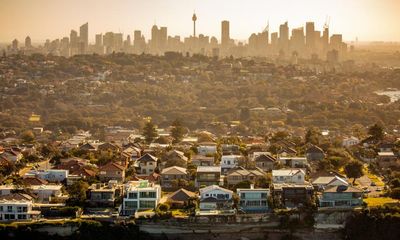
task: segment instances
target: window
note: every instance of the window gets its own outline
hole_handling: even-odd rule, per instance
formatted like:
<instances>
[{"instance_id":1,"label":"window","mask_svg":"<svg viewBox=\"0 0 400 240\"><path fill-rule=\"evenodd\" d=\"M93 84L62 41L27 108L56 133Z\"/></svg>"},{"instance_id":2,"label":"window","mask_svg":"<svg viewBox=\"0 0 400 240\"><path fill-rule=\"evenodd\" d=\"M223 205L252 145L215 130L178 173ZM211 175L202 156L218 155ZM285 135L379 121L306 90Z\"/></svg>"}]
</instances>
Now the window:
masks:
<instances>
[{"instance_id":1,"label":"window","mask_svg":"<svg viewBox=\"0 0 400 240\"><path fill-rule=\"evenodd\" d=\"M155 208L155 201L140 201L140 208Z\"/></svg>"},{"instance_id":2,"label":"window","mask_svg":"<svg viewBox=\"0 0 400 240\"><path fill-rule=\"evenodd\" d=\"M3 206L0 206L0 212L4 211L3 210Z\"/></svg>"},{"instance_id":3,"label":"window","mask_svg":"<svg viewBox=\"0 0 400 240\"><path fill-rule=\"evenodd\" d=\"M23 212L23 207L19 206L17 208L17 212L19 213Z\"/></svg>"},{"instance_id":4,"label":"window","mask_svg":"<svg viewBox=\"0 0 400 240\"><path fill-rule=\"evenodd\" d=\"M137 201L127 201L123 202L125 203L125 209L137 209L138 207Z\"/></svg>"},{"instance_id":5,"label":"window","mask_svg":"<svg viewBox=\"0 0 400 240\"><path fill-rule=\"evenodd\" d=\"M137 193L136 192L134 193L128 193L128 198L131 199L137 199Z\"/></svg>"},{"instance_id":6,"label":"window","mask_svg":"<svg viewBox=\"0 0 400 240\"><path fill-rule=\"evenodd\" d=\"M140 198L156 198L156 192L140 192Z\"/></svg>"},{"instance_id":7,"label":"window","mask_svg":"<svg viewBox=\"0 0 400 240\"><path fill-rule=\"evenodd\" d=\"M12 206L7 206L7 212L12 212L13 210Z\"/></svg>"},{"instance_id":8,"label":"window","mask_svg":"<svg viewBox=\"0 0 400 240\"><path fill-rule=\"evenodd\" d=\"M18 214L18 219L27 219L26 215L24 214L20 214L19 216Z\"/></svg>"}]
</instances>

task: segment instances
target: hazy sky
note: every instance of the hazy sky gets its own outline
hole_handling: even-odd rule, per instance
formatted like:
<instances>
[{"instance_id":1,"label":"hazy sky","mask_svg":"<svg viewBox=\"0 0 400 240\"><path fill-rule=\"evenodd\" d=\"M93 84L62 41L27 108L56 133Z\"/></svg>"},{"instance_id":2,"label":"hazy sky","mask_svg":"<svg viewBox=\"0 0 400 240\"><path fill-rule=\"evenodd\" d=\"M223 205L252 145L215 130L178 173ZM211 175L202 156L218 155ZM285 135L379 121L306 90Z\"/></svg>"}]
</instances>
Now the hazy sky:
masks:
<instances>
[{"instance_id":1,"label":"hazy sky","mask_svg":"<svg viewBox=\"0 0 400 240\"><path fill-rule=\"evenodd\" d=\"M140 29L148 39L150 32L150 28L155 23L160 26L168 26L168 35L189 36L192 32L191 16L195 10L198 17L197 26L197 33L215 36L220 40L220 22L225 19L230 21L232 39L247 40L251 33L262 31L269 19L271 31L277 31L279 24L287 20L290 28L304 26L305 21L314 21L317 29L321 29L328 14L331 18L330 25L331 33L342 33L346 41L351 41L358 37L360 41L382 40L387 41L400 41L400 0L0 0L0 42L9 42L15 38L22 42L27 34L34 42L68 36L71 29L79 30L79 25L89 21L89 29L90 41L94 42L94 34L110 31L132 34L135 29Z\"/></svg>"}]
</instances>

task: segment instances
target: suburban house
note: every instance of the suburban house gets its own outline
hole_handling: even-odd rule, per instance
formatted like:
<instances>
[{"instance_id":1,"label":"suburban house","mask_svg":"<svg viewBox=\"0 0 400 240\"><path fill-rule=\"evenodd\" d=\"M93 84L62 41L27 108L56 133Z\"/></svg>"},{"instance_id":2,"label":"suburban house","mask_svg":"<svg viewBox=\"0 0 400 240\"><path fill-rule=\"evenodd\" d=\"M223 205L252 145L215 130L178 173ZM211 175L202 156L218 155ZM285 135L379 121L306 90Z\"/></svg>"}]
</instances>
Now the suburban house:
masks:
<instances>
[{"instance_id":1,"label":"suburban house","mask_svg":"<svg viewBox=\"0 0 400 240\"><path fill-rule=\"evenodd\" d=\"M293 157L297 155L297 151L293 148L292 147L282 146L278 151L278 153L277 151L278 156L287 157Z\"/></svg>"},{"instance_id":2,"label":"suburban house","mask_svg":"<svg viewBox=\"0 0 400 240\"><path fill-rule=\"evenodd\" d=\"M254 157L255 164L256 166L264 171L270 171L274 168L274 164L275 164L277 160L269 154L263 153L264 154L256 155L255 159Z\"/></svg>"},{"instance_id":3,"label":"suburban house","mask_svg":"<svg viewBox=\"0 0 400 240\"><path fill-rule=\"evenodd\" d=\"M236 190L240 200L239 201L239 209L247 213L262 213L267 212L268 208L268 205L267 200L270 195L270 191L269 189L259 188L254 188L254 185L251 185L250 189L247 189L239 188Z\"/></svg>"},{"instance_id":4,"label":"suburban house","mask_svg":"<svg viewBox=\"0 0 400 240\"><path fill-rule=\"evenodd\" d=\"M174 150L167 152L163 158L163 162L173 161L180 162L187 164L188 160L188 159L184 154L183 152L177 150Z\"/></svg>"},{"instance_id":5,"label":"suburban house","mask_svg":"<svg viewBox=\"0 0 400 240\"><path fill-rule=\"evenodd\" d=\"M116 198L122 194L122 189L118 188L117 181L113 180L110 180L108 184L97 183L93 184L89 187L89 198L88 203L92 205L93 206L100 207L98 206L107 207L113 207L115 202Z\"/></svg>"},{"instance_id":6,"label":"suburban house","mask_svg":"<svg viewBox=\"0 0 400 240\"><path fill-rule=\"evenodd\" d=\"M282 169L278 170L272 170L272 182L275 183L289 183L304 184L305 182L305 177L306 173L301 169Z\"/></svg>"},{"instance_id":7,"label":"suburban house","mask_svg":"<svg viewBox=\"0 0 400 240\"><path fill-rule=\"evenodd\" d=\"M134 147L135 146L132 146L128 147L122 151L121 155L127 157L129 161L135 161L141 157L141 152L140 148Z\"/></svg>"},{"instance_id":8,"label":"suburban house","mask_svg":"<svg viewBox=\"0 0 400 240\"><path fill-rule=\"evenodd\" d=\"M212 185L200 189L200 211L218 210L227 209L231 209L233 203L232 198L233 192L229 190L216 185Z\"/></svg>"},{"instance_id":9,"label":"suburban house","mask_svg":"<svg viewBox=\"0 0 400 240\"><path fill-rule=\"evenodd\" d=\"M223 156L224 155L240 155L240 149L239 145L233 144L222 144L221 147Z\"/></svg>"},{"instance_id":10,"label":"suburban house","mask_svg":"<svg viewBox=\"0 0 400 240\"><path fill-rule=\"evenodd\" d=\"M278 159L280 163L284 166L292 168L305 168L308 166L308 162L306 157L279 157Z\"/></svg>"},{"instance_id":11,"label":"suburban house","mask_svg":"<svg viewBox=\"0 0 400 240\"><path fill-rule=\"evenodd\" d=\"M22 159L23 155L22 153L11 148L7 148L9 149L5 149L0 155L2 158L6 159L11 162L16 163L20 161Z\"/></svg>"},{"instance_id":12,"label":"suburban house","mask_svg":"<svg viewBox=\"0 0 400 240\"><path fill-rule=\"evenodd\" d=\"M139 169L138 174L139 175L148 175L152 173L153 173L157 166L157 163L158 159L150 154L146 153L145 155L136 160L136 164Z\"/></svg>"},{"instance_id":13,"label":"suburban house","mask_svg":"<svg viewBox=\"0 0 400 240\"><path fill-rule=\"evenodd\" d=\"M110 162L105 165L101 167L98 175L101 181L118 180L116 181L123 182L125 179L125 167L117 163L113 162Z\"/></svg>"},{"instance_id":14,"label":"suburban house","mask_svg":"<svg viewBox=\"0 0 400 240\"><path fill-rule=\"evenodd\" d=\"M319 205L321 208L328 207L337 208L350 207L354 207L361 206L363 202L363 192L362 190L352 186L346 186L341 185L337 186L333 186L327 187L319 198Z\"/></svg>"},{"instance_id":15,"label":"suburban house","mask_svg":"<svg viewBox=\"0 0 400 240\"><path fill-rule=\"evenodd\" d=\"M169 167L162 170L161 175L161 184L163 188L173 188L174 186L174 181L178 180L179 179L187 180L188 179L187 170L188 169L176 166L171 166L173 167Z\"/></svg>"},{"instance_id":16,"label":"suburban house","mask_svg":"<svg viewBox=\"0 0 400 240\"><path fill-rule=\"evenodd\" d=\"M243 167L238 167L230 170L228 172L226 176L226 179L228 186L233 186L239 183L244 181L248 181L252 183L256 183L257 181L258 180L265 177L265 172L258 168L252 169L246 169Z\"/></svg>"},{"instance_id":17,"label":"suburban house","mask_svg":"<svg viewBox=\"0 0 400 240\"><path fill-rule=\"evenodd\" d=\"M386 152L378 152L377 161L378 165L381 167L387 168L388 167L395 167L399 166L400 162L400 161L399 157L394 154L393 151L390 151Z\"/></svg>"},{"instance_id":18,"label":"suburban house","mask_svg":"<svg viewBox=\"0 0 400 240\"><path fill-rule=\"evenodd\" d=\"M24 177L22 180L24 185L30 186L33 185L44 185L48 184L48 181L45 180L37 177Z\"/></svg>"},{"instance_id":19,"label":"suburban house","mask_svg":"<svg viewBox=\"0 0 400 240\"><path fill-rule=\"evenodd\" d=\"M205 156L210 156L214 155L217 151L217 144L213 142L203 142L205 143L200 143L197 149L198 150L198 154Z\"/></svg>"},{"instance_id":20,"label":"suburban house","mask_svg":"<svg viewBox=\"0 0 400 240\"><path fill-rule=\"evenodd\" d=\"M308 161L319 161L324 159L325 158L325 154L323 150L319 147L314 145L311 145L306 151L306 157Z\"/></svg>"},{"instance_id":21,"label":"suburban house","mask_svg":"<svg viewBox=\"0 0 400 240\"><path fill-rule=\"evenodd\" d=\"M176 208L181 208L187 206L192 202L190 201L197 201L198 195L195 193L182 188L169 195L167 201L171 207Z\"/></svg>"},{"instance_id":22,"label":"suburban house","mask_svg":"<svg viewBox=\"0 0 400 240\"><path fill-rule=\"evenodd\" d=\"M0 196L0 221L8 221L23 220L27 220L38 219L40 215L40 211L32 211L33 202L33 198L26 194L15 193L13 194L9 194Z\"/></svg>"},{"instance_id":23,"label":"suburban house","mask_svg":"<svg viewBox=\"0 0 400 240\"><path fill-rule=\"evenodd\" d=\"M345 185L343 186L348 186L349 184L346 180L340 177L335 175L336 176L322 176L317 178L313 181L312 182L313 187L318 190L324 189L328 188L326 187Z\"/></svg>"},{"instance_id":24,"label":"suburban house","mask_svg":"<svg viewBox=\"0 0 400 240\"><path fill-rule=\"evenodd\" d=\"M156 208L160 201L161 197L161 189L160 185L153 184L146 181L137 181L133 182L126 183L125 190L126 194L122 204L121 215L133 215L136 211L143 210L152 209Z\"/></svg>"},{"instance_id":25,"label":"suburban house","mask_svg":"<svg viewBox=\"0 0 400 240\"><path fill-rule=\"evenodd\" d=\"M55 199L62 199L66 200L67 196L63 196L62 191L62 185L60 184L32 185L28 187L25 189L12 184L8 185L1 185L0 188L0 196L9 195L15 190L27 190L27 191L32 193L35 197L34 201L40 203L49 203Z\"/></svg>"},{"instance_id":26,"label":"suburban house","mask_svg":"<svg viewBox=\"0 0 400 240\"><path fill-rule=\"evenodd\" d=\"M66 180L69 174L69 170L61 169L47 169L45 170L32 170L28 172L23 176L26 177L37 177L44 180L51 182L62 182Z\"/></svg>"},{"instance_id":27,"label":"suburban house","mask_svg":"<svg viewBox=\"0 0 400 240\"><path fill-rule=\"evenodd\" d=\"M92 151L97 151L98 145L99 144L91 143L84 143L83 145L79 146L79 149L85 151L94 152Z\"/></svg>"},{"instance_id":28,"label":"suburban house","mask_svg":"<svg viewBox=\"0 0 400 240\"><path fill-rule=\"evenodd\" d=\"M222 172L225 173L229 170L237 166L238 166L239 160L243 158L241 155L223 155L221 158L221 164L220 162Z\"/></svg>"},{"instance_id":29,"label":"suburban house","mask_svg":"<svg viewBox=\"0 0 400 240\"><path fill-rule=\"evenodd\" d=\"M357 145L361 142L360 141L357 137L352 136L350 137L345 137L342 141L342 146L345 147L350 147L356 145Z\"/></svg>"},{"instance_id":30,"label":"suburban house","mask_svg":"<svg viewBox=\"0 0 400 240\"><path fill-rule=\"evenodd\" d=\"M213 166L214 164L214 157L209 157L201 155L194 155L196 156L192 156L191 163L196 166Z\"/></svg>"},{"instance_id":31,"label":"suburban house","mask_svg":"<svg viewBox=\"0 0 400 240\"><path fill-rule=\"evenodd\" d=\"M198 166L197 169L195 184L196 187L204 186L217 185L221 185L221 167L219 166Z\"/></svg>"},{"instance_id":32,"label":"suburban house","mask_svg":"<svg viewBox=\"0 0 400 240\"><path fill-rule=\"evenodd\" d=\"M297 206L303 205L310 201L313 195L313 186L310 184L283 183L282 183L274 183L272 186L273 198L279 202L282 206L290 208L295 207L299 207Z\"/></svg>"},{"instance_id":33,"label":"suburban house","mask_svg":"<svg viewBox=\"0 0 400 240\"><path fill-rule=\"evenodd\" d=\"M115 144L108 142L100 144L99 144L97 148L98 151L104 151L104 152L106 151L119 152L120 148Z\"/></svg>"}]
</instances>

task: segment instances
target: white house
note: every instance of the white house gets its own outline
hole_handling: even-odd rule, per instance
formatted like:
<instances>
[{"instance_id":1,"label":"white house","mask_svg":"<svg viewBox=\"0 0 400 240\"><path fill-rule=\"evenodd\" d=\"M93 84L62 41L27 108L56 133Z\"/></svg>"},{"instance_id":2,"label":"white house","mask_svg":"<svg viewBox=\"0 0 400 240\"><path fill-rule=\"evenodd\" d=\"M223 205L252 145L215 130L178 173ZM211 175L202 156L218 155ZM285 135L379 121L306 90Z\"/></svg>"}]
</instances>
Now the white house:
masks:
<instances>
[{"instance_id":1,"label":"white house","mask_svg":"<svg viewBox=\"0 0 400 240\"><path fill-rule=\"evenodd\" d=\"M209 144L199 145L197 149L198 150L198 154L201 155L205 156L210 155L214 155L217 151L217 147L215 143Z\"/></svg>"},{"instance_id":2,"label":"white house","mask_svg":"<svg viewBox=\"0 0 400 240\"><path fill-rule=\"evenodd\" d=\"M305 177L306 173L301 169L296 169L292 168L294 169L288 169L272 170L272 182L275 183L287 183L304 184L305 182Z\"/></svg>"},{"instance_id":3,"label":"white house","mask_svg":"<svg viewBox=\"0 0 400 240\"><path fill-rule=\"evenodd\" d=\"M57 197L58 198L63 196L62 191L62 186L61 184L57 184L47 185L41 184L43 185L33 185L28 187L29 190L36 195L37 195L36 202L45 203L50 202L53 197ZM18 187L14 185L11 184L7 185L1 185L0 188L0 196L11 195L13 190L18 189L16 188ZM21 189L23 188L18 188L19 189L23 190Z\"/></svg>"},{"instance_id":4,"label":"white house","mask_svg":"<svg viewBox=\"0 0 400 240\"><path fill-rule=\"evenodd\" d=\"M157 166L157 164L158 158L155 157L148 153L136 160L136 164L139 168L138 176L139 175L148 175L152 174Z\"/></svg>"},{"instance_id":5,"label":"white house","mask_svg":"<svg viewBox=\"0 0 400 240\"><path fill-rule=\"evenodd\" d=\"M141 210L152 209L156 208L160 201L161 197L161 189L160 185L150 183L146 180L147 181L137 181L129 182L125 185L125 189L126 195L123 200L121 212L122 215L133 215L136 211Z\"/></svg>"},{"instance_id":6,"label":"white house","mask_svg":"<svg viewBox=\"0 0 400 240\"><path fill-rule=\"evenodd\" d=\"M338 176L323 176L316 178L313 182L312 180L312 185L318 189L325 189L326 187L335 186L349 186L349 183L344 179Z\"/></svg>"},{"instance_id":7,"label":"white house","mask_svg":"<svg viewBox=\"0 0 400 240\"><path fill-rule=\"evenodd\" d=\"M220 162L222 172L224 173L233 168L237 166L239 161L242 157L239 155L223 155L221 158L221 164Z\"/></svg>"},{"instance_id":8,"label":"white house","mask_svg":"<svg viewBox=\"0 0 400 240\"><path fill-rule=\"evenodd\" d=\"M49 169L45 170L32 170L28 172L23 176L28 177L38 177L38 178L46 180L50 182L61 182L68 178L69 172L68 170L60 169Z\"/></svg>"},{"instance_id":9,"label":"white house","mask_svg":"<svg viewBox=\"0 0 400 240\"><path fill-rule=\"evenodd\" d=\"M29 220L34 219L39 217L41 211L32 211L33 200L29 195L16 193L18 194L11 194L0 196L0 221L8 221Z\"/></svg>"},{"instance_id":10,"label":"white house","mask_svg":"<svg viewBox=\"0 0 400 240\"><path fill-rule=\"evenodd\" d=\"M342 144L343 147L349 147L354 145L358 145L360 142L361 141L357 138L353 136L349 137L347 137L343 139Z\"/></svg>"},{"instance_id":11,"label":"white house","mask_svg":"<svg viewBox=\"0 0 400 240\"><path fill-rule=\"evenodd\" d=\"M308 164L307 158L305 157L279 157L278 159L283 166L286 166L292 168L306 168Z\"/></svg>"},{"instance_id":12,"label":"white house","mask_svg":"<svg viewBox=\"0 0 400 240\"><path fill-rule=\"evenodd\" d=\"M270 194L270 190L268 189L260 188L256 188L255 189L253 185L248 189L238 188L237 191L237 195L238 195L240 199L239 204L240 209L246 212L247 213L256 213L265 212L268 210L268 206L267 199Z\"/></svg>"},{"instance_id":13,"label":"white house","mask_svg":"<svg viewBox=\"0 0 400 240\"><path fill-rule=\"evenodd\" d=\"M232 198L233 192L227 189L225 189L216 185L212 185L200 189L200 211L209 210L226 209L230 209L232 205Z\"/></svg>"}]
</instances>

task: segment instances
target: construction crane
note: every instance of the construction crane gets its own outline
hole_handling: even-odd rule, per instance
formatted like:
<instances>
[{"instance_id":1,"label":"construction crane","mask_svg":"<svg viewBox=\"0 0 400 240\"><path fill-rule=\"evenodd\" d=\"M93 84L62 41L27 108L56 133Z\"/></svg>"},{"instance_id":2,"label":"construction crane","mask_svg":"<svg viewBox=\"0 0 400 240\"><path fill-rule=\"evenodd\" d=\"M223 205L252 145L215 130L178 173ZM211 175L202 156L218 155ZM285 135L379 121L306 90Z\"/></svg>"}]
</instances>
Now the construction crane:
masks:
<instances>
[{"instance_id":1,"label":"construction crane","mask_svg":"<svg viewBox=\"0 0 400 240\"><path fill-rule=\"evenodd\" d=\"M324 25L324 29L328 29L329 28L330 20L330 16L326 16L326 19Z\"/></svg>"},{"instance_id":2,"label":"construction crane","mask_svg":"<svg viewBox=\"0 0 400 240\"><path fill-rule=\"evenodd\" d=\"M267 25L263 30L262 32L264 33L265 32L269 32L269 21L268 19Z\"/></svg>"}]
</instances>

